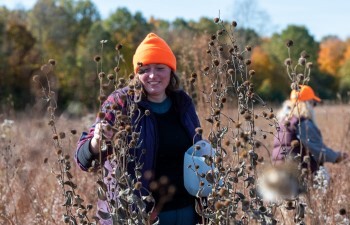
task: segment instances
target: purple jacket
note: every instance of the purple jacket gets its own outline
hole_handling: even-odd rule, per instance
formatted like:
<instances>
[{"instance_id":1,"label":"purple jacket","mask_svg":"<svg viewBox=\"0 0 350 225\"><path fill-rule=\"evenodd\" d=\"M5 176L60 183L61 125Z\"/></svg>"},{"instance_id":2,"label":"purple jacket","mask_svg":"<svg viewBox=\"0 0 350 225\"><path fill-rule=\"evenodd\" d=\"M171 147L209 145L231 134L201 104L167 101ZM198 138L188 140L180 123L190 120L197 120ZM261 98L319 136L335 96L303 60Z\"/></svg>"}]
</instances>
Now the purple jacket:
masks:
<instances>
[{"instance_id":1,"label":"purple jacket","mask_svg":"<svg viewBox=\"0 0 350 225\"><path fill-rule=\"evenodd\" d=\"M309 155L310 157L310 165L313 172L317 170L319 165L320 165L324 162L335 162L339 155L339 153L334 151L326 146L323 142L322 136L320 131L312 120L303 118L301 118L299 124L299 119L295 117L291 117L288 121L290 123L281 122L277 131L277 133L274 139L274 148L272 154L272 159L274 162L283 160L286 156L290 155L294 156L300 153L302 161L304 156ZM302 150L300 147L300 141L302 146Z\"/></svg>"},{"instance_id":2,"label":"purple jacket","mask_svg":"<svg viewBox=\"0 0 350 225\"><path fill-rule=\"evenodd\" d=\"M141 144L139 148L134 150L137 157L144 164L141 171L142 175L146 171L153 171L155 166L155 157L157 149L158 139L156 120L153 114L151 112L150 116L142 116L138 124L138 128L140 132L140 138ZM188 136L192 139L195 137L194 143L202 138L196 134L195 129L200 126L199 120L192 100L184 91L180 90L172 92L169 96L176 110L181 116L182 125L187 129ZM97 157L89 151L89 146L94 130L95 124L90 128L89 133L84 132L78 142L78 146L75 155L75 159L80 168L86 171L91 165L92 160ZM125 112L126 108L120 98L121 95L126 95L128 88L124 88L115 91L111 94L109 96L102 106L102 111L106 113L106 120L111 124L113 124L115 120L115 110L111 109L113 105L118 104L121 110ZM108 154L108 150L107 153L103 155L104 167L108 172L108 174L104 180L108 188L108 193L109 197L114 200L115 194L109 188L110 187L114 186L116 181L111 176L112 167L109 160L105 160ZM148 101L142 100L137 104L143 115L146 110L151 110ZM107 202L98 200L98 210L108 212L108 207ZM148 188L149 180L145 179L142 176L141 181L144 187ZM100 224L110 224L110 220L101 219ZM141 149L146 149L146 154L141 154ZM128 168L130 174L133 174L133 168ZM134 121L137 117L136 113L131 121ZM100 121L97 117L96 122Z\"/></svg>"},{"instance_id":3,"label":"purple jacket","mask_svg":"<svg viewBox=\"0 0 350 225\"><path fill-rule=\"evenodd\" d=\"M274 147L272 155L273 162L286 160L285 159L290 156L293 157L300 154L301 158L301 162L303 160L304 156L308 155L312 155L306 150L304 145L301 149L300 146L300 141L298 137L297 138L298 131L299 119L295 117L291 117L288 121L283 121L279 124L279 128L277 129L277 133L274 139ZM313 172L317 170L317 164L315 160L310 156L311 161L310 162L310 167ZM304 167L308 167L307 163Z\"/></svg>"}]
</instances>

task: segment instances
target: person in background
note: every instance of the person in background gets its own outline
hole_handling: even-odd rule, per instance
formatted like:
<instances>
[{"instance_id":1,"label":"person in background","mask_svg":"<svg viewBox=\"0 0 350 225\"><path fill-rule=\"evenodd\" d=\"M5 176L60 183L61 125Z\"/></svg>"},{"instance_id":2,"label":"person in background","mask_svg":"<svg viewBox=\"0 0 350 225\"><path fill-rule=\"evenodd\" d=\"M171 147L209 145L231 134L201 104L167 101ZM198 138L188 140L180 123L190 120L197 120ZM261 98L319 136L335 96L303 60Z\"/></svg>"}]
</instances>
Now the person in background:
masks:
<instances>
[{"instance_id":1,"label":"person in background","mask_svg":"<svg viewBox=\"0 0 350 225\"><path fill-rule=\"evenodd\" d=\"M324 162L338 163L348 158L348 154L344 152L334 150L326 146L323 142L322 135L316 124L315 119L314 107L322 100L316 96L312 88L307 85L300 85L299 90L291 90L290 99L285 101L281 110L277 113L277 117L279 120L279 127L277 131L277 134L274 139L274 146L272 154L272 161L277 164L283 162L290 156L294 158L295 156L300 155L300 159L302 163L303 167L311 168L311 172L316 172Z\"/></svg>"},{"instance_id":2,"label":"person in background","mask_svg":"<svg viewBox=\"0 0 350 225\"><path fill-rule=\"evenodd\" d=\"M137 106L143 114L151 113L147 116L142 116L138 123L141 127L138 148L146 150L146 154L141 155L139 161L143 164L142 173L151 171L154 180L162 180L173 187L174 193L173 198L164 204L158 213L160 225L191 225L196 224L198 218L194 208L195 198L189 194L184 187L183 174L184 152L202 137L196 133L196 128L201 126L192 100L184 91L179 89L179 79L176 73L176 57L166 42L154 33L149 33L137 48L133 58L133 65L135 76L134 80L142 85L142 98L137 102ZM130 87L126 87L112 92L103 104L102 109L106 116L102 120L98 117L88 133L83 133L78 143L75 158L79 166L84 170L88 170L93 160L99 157L99 143L101 139L101 130L107 139L112 137L112 133L107 131L106 126L113 126L116 118L116 111L112 106L116 104L122 112L125 108L121 96L126 94ZM98 210L108 212L107 203L98 199ZM108 152L101 156L106 170L112 170L107 159ZM141 177L142 187L149 188L152 181ZM112 219L101 219L100 224L112 224ZM155 195L156 202L160 199Z\"/></svg>"}]
</instances>

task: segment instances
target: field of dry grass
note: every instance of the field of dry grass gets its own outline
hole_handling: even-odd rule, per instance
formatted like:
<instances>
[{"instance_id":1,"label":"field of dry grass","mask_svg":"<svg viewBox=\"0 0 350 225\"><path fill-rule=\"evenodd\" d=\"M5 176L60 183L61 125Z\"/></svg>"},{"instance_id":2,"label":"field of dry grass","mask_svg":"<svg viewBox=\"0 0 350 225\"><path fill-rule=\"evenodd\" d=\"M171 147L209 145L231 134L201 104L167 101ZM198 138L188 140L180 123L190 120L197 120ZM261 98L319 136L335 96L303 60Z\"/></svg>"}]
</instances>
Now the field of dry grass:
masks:
<instances>
[{"instance_id":1,"label":"field of dry grass","mask_svg":"<svg viewBox=\"0 0 350 225\"><path fill-rule=\"evenodd\" d=\"M0 128L0 156L0 224L63 224L62 217L65 211L64 200L61 188L56 179L58 161L52 138L52 133L48 124L49 118L29 118L25 115L7 118L3 115L0 122L4 124ZM326 193L312 196L313 211L307 210L307 217L310 224L350 224L348 219L350 207L350 183L348 177L350 162L335 165L327 164L331 177L331 185ZM80 171L76 166L73 159L77 140L81 132L87 130L94 118L88 116L80 119L68 119L63 117L57 118L56 124L59 131L65 132L66 136L62 141L64 154L70 157L73 179L78 186L76 192L85 200L84 204L90 203L94 205L97 198L96 191L96 178L93 174ZM317 123L321 130L326 144L331 148L350 152L349 138L350 134L350 106L346 104L316 106L316 113ZM280 224L294 224L293 218L288 218L288 212L282 215L282 211L276 210L276 217ZM256 126L258 130L273 131L266 121L256 120ZM206 115L205 108L199 108L198 111L200 115L205 134L207 123L204 119ZM266 139L260 139L267 149L271 149L272 136L268 135ZM265 157L265 163L268 163L268 155L264 148L260 148L258 153ZM232 117L237 114L237 110L226 109L224 113ZM14 124L5 125L5 119L12 119ZM76 130L77 134L73 135L71 130ZM88 214L93 215L94 209Z\"/></svg>"}]
</instances>

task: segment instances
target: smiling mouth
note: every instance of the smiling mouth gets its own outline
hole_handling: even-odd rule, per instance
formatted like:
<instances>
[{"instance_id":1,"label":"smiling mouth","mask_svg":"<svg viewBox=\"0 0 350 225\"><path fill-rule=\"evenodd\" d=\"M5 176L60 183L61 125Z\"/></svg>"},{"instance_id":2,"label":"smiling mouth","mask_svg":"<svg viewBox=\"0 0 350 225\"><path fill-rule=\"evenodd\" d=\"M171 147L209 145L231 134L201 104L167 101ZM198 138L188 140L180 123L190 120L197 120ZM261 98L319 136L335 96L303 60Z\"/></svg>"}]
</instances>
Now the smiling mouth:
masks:
<instances>
[{"instance_id":1,"label":"smiling mouth","mask_svg":"<svg viewBox=\"0 0 350 225\"><path fill-rule=\"evenodd\" d=\"M159 84L161 82L156 82L152 81L154 82L148 82L148 84L152 85Z\"/></svg>"}]
</instances>

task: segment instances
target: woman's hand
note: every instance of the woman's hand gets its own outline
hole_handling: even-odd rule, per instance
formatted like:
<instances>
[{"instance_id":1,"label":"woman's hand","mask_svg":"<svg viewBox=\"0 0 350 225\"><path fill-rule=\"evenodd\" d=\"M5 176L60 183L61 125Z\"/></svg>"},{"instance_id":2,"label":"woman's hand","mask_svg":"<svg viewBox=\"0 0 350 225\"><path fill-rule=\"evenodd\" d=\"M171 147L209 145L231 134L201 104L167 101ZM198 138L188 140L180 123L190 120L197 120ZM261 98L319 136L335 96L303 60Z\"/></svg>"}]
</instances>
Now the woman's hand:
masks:
<instances>
[{"instance_id":1,"label":"woman's hand","mask_svg":"<svg viewBox=\"0 0 350 225\"><path fill-rule=\"evenodd\" d=\"M111 139L113 135L113 131L111 126L105 121L100 121L102 122L97 123L94 130L94 135L90 143L90 148L91 152L96 154L100 152L99 151L100 141L103 139L107 139L107 140Z\"/></svg>"}]
</instances>

